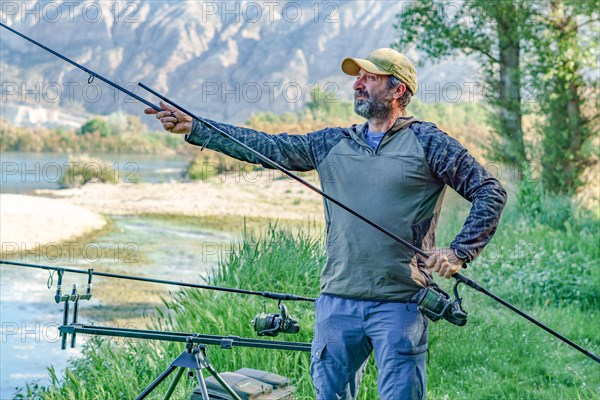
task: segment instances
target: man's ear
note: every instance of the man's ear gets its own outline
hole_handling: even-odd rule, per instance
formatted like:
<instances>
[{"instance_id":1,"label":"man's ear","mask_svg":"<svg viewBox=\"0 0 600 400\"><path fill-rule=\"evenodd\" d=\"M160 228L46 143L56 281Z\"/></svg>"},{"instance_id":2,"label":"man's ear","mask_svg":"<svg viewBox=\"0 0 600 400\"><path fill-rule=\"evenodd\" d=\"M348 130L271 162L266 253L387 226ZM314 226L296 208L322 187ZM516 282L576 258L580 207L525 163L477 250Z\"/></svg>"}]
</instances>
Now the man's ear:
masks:
<instances>
[{"instance_id":1,"label":"man's ear","mask_svg":"<svg viewBox=\"0 0 600 400\"><path fill-rule=\"evenodd\" d=\"M402 95L406 92L407 88L405 84L403 83L401 83L401 84L397 86L393 95L394 100L395 99L398 99L402 97Z\"/></svg>"}]
</instances>

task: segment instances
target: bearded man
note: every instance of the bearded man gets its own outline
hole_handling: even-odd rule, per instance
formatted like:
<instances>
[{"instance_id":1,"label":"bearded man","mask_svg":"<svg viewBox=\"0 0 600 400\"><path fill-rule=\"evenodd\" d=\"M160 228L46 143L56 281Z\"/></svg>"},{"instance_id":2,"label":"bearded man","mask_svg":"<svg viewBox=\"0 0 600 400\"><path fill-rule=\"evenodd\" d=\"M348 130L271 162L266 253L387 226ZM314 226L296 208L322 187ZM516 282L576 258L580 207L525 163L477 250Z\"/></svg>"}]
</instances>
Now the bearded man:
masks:
<instances>
[{"instance_id":1,"label":"bearded man","mask_svg":"<svg viewBox=\"0 0 600 400\"><path fill-rule=\"evenodd\" d=\"M353 85L355 112L366 119L366 123L345 128L333 127L303 135L271 134L211 121L216 126L289 170L306 171L316 169L319 173L322 191L418 247L430 252L431 256L425 261L400 244L334 204L325 201L327 261L321 272L320 295L315 303L316 320L310 370L318 400L355 399L368 357L374 352L379 373L378 388L381 399L394 400L424 399L426 391L425 357L428 345L427 318L417 310L416 293L432 283L432 271L448 279L478 256L494 234L506 201L506 190L457 141L438 129L433 123L419 121L406 115L406 108L417 89L416 69L407 58L393 49L385 48L373 51L366 59L346 58L342 63L342 71L357 78ZM186 135L184 140L195 145L202 145L244 161L270 166L201 123L173 107L160 103L165 111L145 110L146 114L155 114L167 131ZM435 232L444 192L447 185L473 204L461 230L448 248L435 250Z\"/></svg>"}]
</instances>

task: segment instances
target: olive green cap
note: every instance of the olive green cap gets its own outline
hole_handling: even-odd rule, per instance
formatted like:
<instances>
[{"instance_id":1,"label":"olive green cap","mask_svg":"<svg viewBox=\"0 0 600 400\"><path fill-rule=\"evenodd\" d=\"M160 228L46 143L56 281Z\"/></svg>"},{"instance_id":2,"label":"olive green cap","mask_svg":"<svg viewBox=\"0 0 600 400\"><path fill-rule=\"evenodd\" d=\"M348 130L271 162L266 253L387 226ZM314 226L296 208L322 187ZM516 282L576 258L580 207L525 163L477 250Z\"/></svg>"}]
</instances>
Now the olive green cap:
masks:
<instances>
[{"instance_id":1,"label":"olive green cap","mask_svg":"<svg viewBox=\"0 0 600 400\"><path fill-rule=\"evenodd\" d=\"M418 88L416 70L413 64L404 55L393 49L389 48L381 48L370 53L366 59L354 58L349 57L344 59L341 67L344 73L354 76L358 75L361 68L370 73L380 75L392 75L402 80L414 96Z\"/></svg>"}]
</instances>

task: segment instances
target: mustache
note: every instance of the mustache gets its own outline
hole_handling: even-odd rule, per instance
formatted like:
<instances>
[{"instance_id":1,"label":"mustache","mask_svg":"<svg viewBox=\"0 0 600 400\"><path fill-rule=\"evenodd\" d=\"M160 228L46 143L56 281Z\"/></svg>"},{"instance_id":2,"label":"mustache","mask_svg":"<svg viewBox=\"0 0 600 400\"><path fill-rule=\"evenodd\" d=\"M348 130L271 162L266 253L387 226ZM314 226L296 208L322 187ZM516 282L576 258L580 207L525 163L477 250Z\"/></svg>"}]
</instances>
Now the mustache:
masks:
<instances>
[{"instance_id":1,"label":"mustache","mask_svg":"<svg viewBox=\"0 0 600 400\"><path fill-rule=\"evenodd\" d=\"M365 97L367 100L369 97L369 95L367 91L361 90L356 90L354 96L355 100L357 96Z\"/></svg>"}]
</instances>

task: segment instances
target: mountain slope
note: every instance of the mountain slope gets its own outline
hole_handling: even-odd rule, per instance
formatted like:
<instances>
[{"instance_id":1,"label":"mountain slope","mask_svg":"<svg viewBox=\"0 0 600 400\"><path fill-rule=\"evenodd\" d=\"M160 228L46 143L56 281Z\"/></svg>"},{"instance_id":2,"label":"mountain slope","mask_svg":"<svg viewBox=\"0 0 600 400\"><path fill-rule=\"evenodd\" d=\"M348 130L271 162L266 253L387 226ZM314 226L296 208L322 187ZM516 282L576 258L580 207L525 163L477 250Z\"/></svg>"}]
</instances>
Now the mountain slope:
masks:
<instances>
[{"instance_id":1,"label":"mountain slope","mask_svg":"<svg viewBox=\"0 0 600 400\"><path fill-rule=\"evenodd\" d=\"M296 2L217 2L183 1L174 2L146 1L55 2L49 3L25 2L12 4L17 10L3 8L2 21L81 64L155 101L151 96L135 86L139 80L208 118L237 122L243 121L252 113L262 111L284 112L298 110L309 97L310 89L318 84L343 99L350 99L352 79L340 71L341 60L347 56L365 57L373 49L390 45L399 36L393 26L404 2L377 1ZM97 80L88 86L86 74L6 30L0 29L0 67L2 74L2 105L5 110L26 104L47 108L60 108L74 114L107 114L120 109L138 115L143 107ZM464 60L417 68L420 78L426 101L443 101L443 86L453 81L463 85L466 78L475 75L473 64ZM419 56L413 52L408 55L416 61Z\"/></svg>"}]
</instances>

